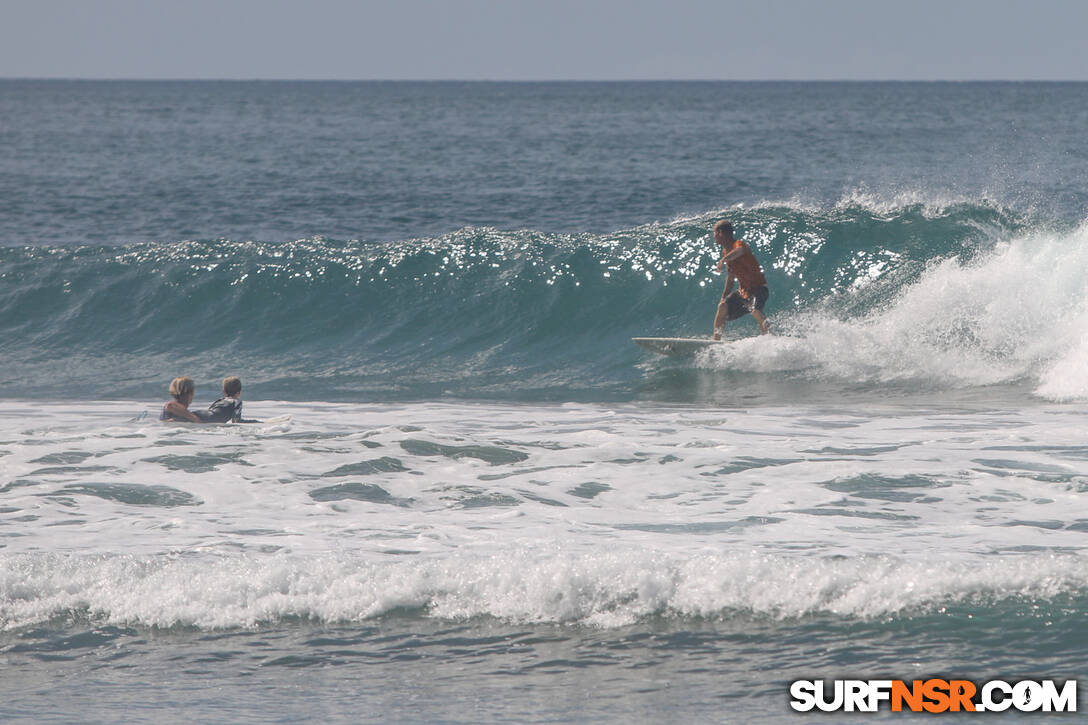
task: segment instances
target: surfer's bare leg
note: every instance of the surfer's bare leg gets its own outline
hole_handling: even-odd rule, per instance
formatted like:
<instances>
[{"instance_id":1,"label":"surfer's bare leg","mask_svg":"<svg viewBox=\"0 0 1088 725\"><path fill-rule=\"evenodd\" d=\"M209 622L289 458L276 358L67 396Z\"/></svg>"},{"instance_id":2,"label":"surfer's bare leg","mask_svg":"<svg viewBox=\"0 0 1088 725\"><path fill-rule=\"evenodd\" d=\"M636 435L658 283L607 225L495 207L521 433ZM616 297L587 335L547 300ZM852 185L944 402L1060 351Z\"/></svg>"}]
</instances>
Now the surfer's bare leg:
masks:
<instances>
[{"instance_id":1,"label":"surfer's bare leg","mask_svg":"<svg viewBox=\"0 0 1088 725\"><path fill-rule=\"evenodd\" d=\"M725 299L723 298L718 306L714 323L713 340L720 340L726 320L728 312L728 305Z\"/></svg>"},{"instance_id":2,"label":"surfer's bare leg","mask_svg":"<svg viewBox=\"0 0 1088 725\"><path fill-rule=\"evenodd\" d=\"M769 333L769 325L765 316L760 310L754 308L750 311L759 326L762 335Z\"/></svg>"}]
</instances>

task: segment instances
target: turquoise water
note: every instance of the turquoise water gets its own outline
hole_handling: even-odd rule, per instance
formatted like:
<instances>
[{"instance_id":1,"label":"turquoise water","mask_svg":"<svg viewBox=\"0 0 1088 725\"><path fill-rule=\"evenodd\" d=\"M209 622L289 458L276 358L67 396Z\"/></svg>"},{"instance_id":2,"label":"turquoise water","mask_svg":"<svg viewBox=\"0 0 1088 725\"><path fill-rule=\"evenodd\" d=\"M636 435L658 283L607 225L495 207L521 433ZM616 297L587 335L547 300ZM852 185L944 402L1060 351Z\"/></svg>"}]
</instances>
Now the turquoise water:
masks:
<instances>
[{"instance_id":1,"label":"turquoise water","mask_svg":"<svg viewBox=\"0 0 1088 725\"><path fill-rule=\"evenodd\" d=\"M1087 86L1083 84L717 83L145 83L0 81L0 196L0 474L0 716L9 721L137 721L536 722L789 722L788 682L814 678L1066 679L1083 676L1088 400ZM721 288L709 229L727 216L764 264L774 336L759 337L750 318L727 326L728 345L686 360L658 358L630 344L631 336L708 335ZM242 376L248 426L162 426L156 419L171 377L195 378L198 407L212 401L225 374Z\"/></svg>"}]
</instances>

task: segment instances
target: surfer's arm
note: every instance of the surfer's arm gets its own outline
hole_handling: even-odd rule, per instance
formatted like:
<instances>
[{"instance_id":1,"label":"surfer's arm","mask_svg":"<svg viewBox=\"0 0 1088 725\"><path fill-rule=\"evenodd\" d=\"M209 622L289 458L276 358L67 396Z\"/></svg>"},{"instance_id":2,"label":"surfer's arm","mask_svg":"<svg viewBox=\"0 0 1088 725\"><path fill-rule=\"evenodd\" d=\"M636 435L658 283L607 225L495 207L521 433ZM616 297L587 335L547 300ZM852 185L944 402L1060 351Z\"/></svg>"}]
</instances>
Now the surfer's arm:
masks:
<instances>
[{"instance_id":1,"label":"surfer's arm","mask_svg":"<svg viewBox=\"0 0 1088 725\"><path fill-rule=\"evenodd\" d=\"M738 258L748 252L749 250L746 243L742 243L739 247L728 252L723 251L717 265L717 271L721 273L723 265Z\"/></svg>"},{"instance_id":2,"label":"surfer's arm","mask_svg":"<svg viewBox=\"0 0 1088 725\"><path fill-rule=\"evenodd\" d=\"M719 271L723 262L726 263L735 260L749 251L747 245L745 244L724 254L719 262Z\"/></svg>"},{"instance_id":3,"label":"surfer's arm","mask_svg":"<svg viewBox=\"0 0 1088 725\"><path fill-rule=\"evenodd\" d=\"M171 414L178 418L182 418L190 422L199 423L203 422L199 417L176 401L171 401L166 404L165 409Z\"/></svg>"}]
</instances>

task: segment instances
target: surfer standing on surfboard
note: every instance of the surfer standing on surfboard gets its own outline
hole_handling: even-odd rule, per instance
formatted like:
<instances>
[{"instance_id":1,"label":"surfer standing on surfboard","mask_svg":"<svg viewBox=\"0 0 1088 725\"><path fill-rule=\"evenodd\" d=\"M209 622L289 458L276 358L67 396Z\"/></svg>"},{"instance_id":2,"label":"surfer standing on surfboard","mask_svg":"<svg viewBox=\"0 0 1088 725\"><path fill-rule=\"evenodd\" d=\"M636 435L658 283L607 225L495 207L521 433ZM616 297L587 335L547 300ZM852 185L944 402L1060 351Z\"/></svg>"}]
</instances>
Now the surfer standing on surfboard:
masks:
<instances>
[{"instance_id":1,"label":"surfer standing on surfboard","mask_svg":"<svg viewBox=\"0 0 1088 725\"><path fill-rule=\"evenodd\" d=\"M759 264L747 243L735 238L732 224L725 219L716 223L713 230L715 242L721 247L721 257L716 268L720 274L724 263L728 272L726 283L714 322L713 340L720 340L725 323L751 313L763 334L769 333L769 325L762 310L769 296L768 286ZM738 284L738 289L733 291L734 282Z\"/></svg>"}]
</instances>

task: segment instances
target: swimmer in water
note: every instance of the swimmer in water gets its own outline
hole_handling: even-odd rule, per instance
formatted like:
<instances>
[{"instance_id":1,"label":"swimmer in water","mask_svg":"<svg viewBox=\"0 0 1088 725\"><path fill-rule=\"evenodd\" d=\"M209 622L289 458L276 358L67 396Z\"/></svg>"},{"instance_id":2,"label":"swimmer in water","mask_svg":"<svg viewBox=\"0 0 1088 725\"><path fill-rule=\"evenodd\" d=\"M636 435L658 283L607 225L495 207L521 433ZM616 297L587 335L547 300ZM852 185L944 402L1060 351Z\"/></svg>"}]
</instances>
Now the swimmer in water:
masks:
<instances>
[{"instance_id":1,"label":"swimmer in water","mask_svg":"<svg viewBox=\"0 0 1088 725\"><path fill-rule=\"evenodd\" d=\"M169 392L173 399L164 404L160 417L160 421L177 422L191 422L198 423L202 422L201 418L188 409L195 395L195 383L191 378L184 376L173 379L170 386Z\"/></svg>"},{"instance_id":2,"label":"swimmer in water","mask_svg":"<svg viewBox=\"0 0 1088 725\"><path fill-rule=\"evenodd\" d=\"M207 412L200 415L201 421L211 423L242 422L242 402L241 398L242 384L238 377L232 376L224 379L222 385L222 397L211 404Z\"/></svg>"}]
</instances>

